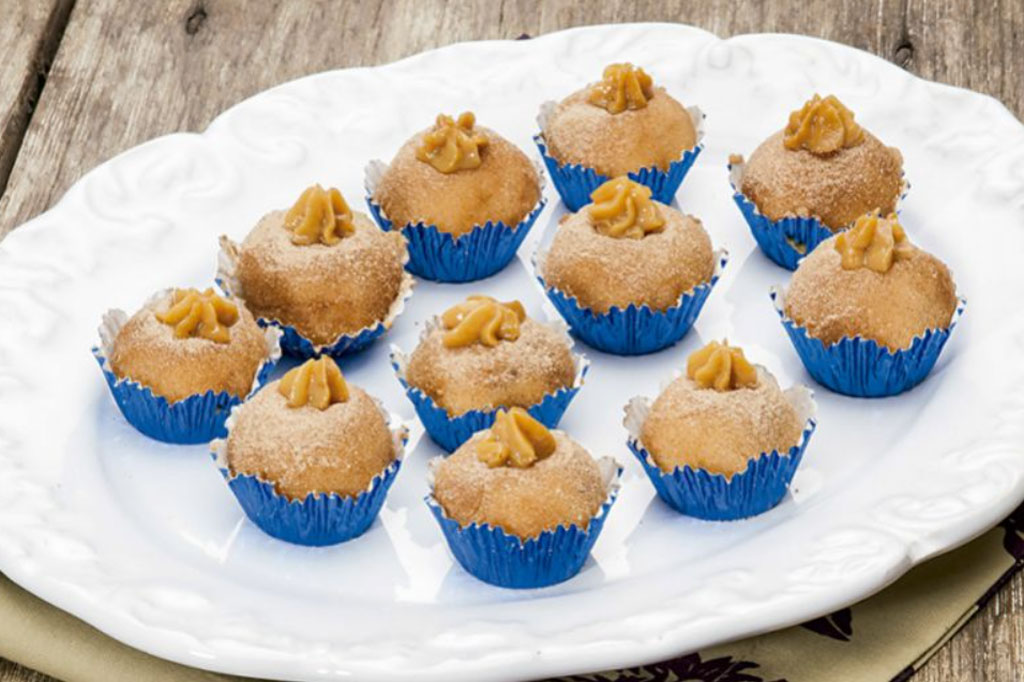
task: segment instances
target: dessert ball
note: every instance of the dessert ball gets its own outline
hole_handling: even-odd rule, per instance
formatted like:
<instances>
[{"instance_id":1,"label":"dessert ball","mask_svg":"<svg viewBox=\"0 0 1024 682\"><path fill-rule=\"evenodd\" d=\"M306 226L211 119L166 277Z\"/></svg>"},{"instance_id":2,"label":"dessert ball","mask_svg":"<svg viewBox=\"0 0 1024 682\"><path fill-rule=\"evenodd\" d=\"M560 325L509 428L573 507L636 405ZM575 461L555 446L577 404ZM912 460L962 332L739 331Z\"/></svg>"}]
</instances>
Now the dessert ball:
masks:
<instances>
[{"instance_id":1,"label":"dessert ball","mask_svg":"<svg viewBox=\"0 0 1024 682\"><path fill-rule=\"evenodd\" d=\"M549 430L519 407L499 413L493 428L478 433L435 467L433 494L448 516L463 526L489 524L525 540L562 526L574 525L585 529L608 496L607 484L598 464L585 449L561 431Z\"/></svg>"},{"instance_id":2,"label":"dessert ball","mask_svg":"<svg viewBox=\"0 0 1024 682\"><path fill-rule=\"evenodd\" d=\"M743 472L750 460L774 450L785 453L798 444L804 426L794 406L768 371L747 361L741 349L724 343L712 342L689 356L686 373L669 384L655 400L641 429L641 441L659 468L666 473L685 466L727 476Z\"/></svg>"},{"instance_id":3,"label":"dessert ball","mask_svg":"<svg viewBox=\"0 0 1024 682\"><path fill-rule=\"evenodd\" d=\"M471 231L476 226L499 221L510 227L518 224L534 209L541 197L539 176L529 158L518 148L492 130L476 125L473 113L465 112L456 120L449 116L439 115L434 126L415 135L401 147L377 184L373 197L396 226L420 223L436 226L439 230L457 236Z\"/></svg>"},{"instance_id":4,"label":"dessert ball","mask_svg":"<svg viewBox=\"0 0 1024 682\"><path fill-rule=\"evenodd\" d=\"M233 475L251 475L273 484L277 492L292 499L302 499L311 493L334 493L341 496L354 497L367 490L372 480L391 464L398 454L385 414L375 400L360 388L346 382L333 359L323 355L291 370L282 379L271 383L232 412L234 422L229 431L226 453L228 467Z\"/></svg>"},{"instance_id":5,"label":"dessert ball","mask_svg":"<svg viewBox=\"0 0 1024 682\"><path fill-rule=\"evenodd\" d=\"M116 377L130 379L150 388L154 395L161 396L172 402L209 391L242 397L251 392L258 369L269 355L264 333L241 301L219 296L211 290L174 289L154 297L124 324L115 337L108 364Z\"/></svg>"},{"instance_id":6,"label":"dessert ball","mask_svg":"<svg viewBox=\"0 0 1024 682\"><path fill-rule=\"evenodd\" d=\"M289 211L272 211L262 218L239 246L221 238L225 248L233 251L236 263L234 275L242 296L255 316L294 327L301 335L315 344L329 345L343 335L353 334L385 320L402 287L407 248L400 234L380 231L364 214L351 211L339 191L315 185L305 190Z\"/></svg>"},{"instance_id":7,"label":"dessert ball","mask_svg":"<svg viewBox=\"0 0 1024 682\"><path fill-rule=\"evenodd\" d=\"M471 410L491 411L501 407L529 407L542 401L546 395L572 385L575 377L575 365L567 336L549 326L529 318L519 301L503 303L486 296L472 296L444 312L436 323L428 329L410 357L406 371L406 379L410 385L422 391L451 415L459 415Z\"/></svg>"},{"instance_id":8,"label":"dessert ball","mask_svg":"<svg viewBox=\"0 0 1024 682\"><path fill-rule=\"evenodd\" d=\"M551 156L563 164L580 164L608 177L614 177L650 167L666 170L671 162L679 160L683 153L696 145L696 131L690 113L663 88L654 86L651 77L640 68L626 63L610 65L604 69L602 80L570 95L555 106L544 123L543 137Z\"/></svg>"},{"instance_id":9,"label":"dessert ball","mask_svg":"<svg viewBox=\"0 0 1024 682\"><path fill-rule=\"evenodd\" d=\"M860 218L852 229L827 240L801 261L791 280L785 296L785 313L812 336L832 345L846 337L858 336L875 341L891 350L908 348L915 337L930 329L944 329L949 326L957 303L956 290L950 271L943 262L909 242L895 215L884 218L874 212Z\"/></svg>"},{"instance_id":10,"label":"dessert ball","mask_svg":"<svg viewBox=\"0 0 1024 682\"><path fill-rule=\"evenodd\" d=\"M846 227L863 214L877 209L886 215L894 210L903 190L902 157L897 149L886 146L854 121L854 116L834 95L823 98L816 95L799 110L793 112L785 129L772 135L757 148L743 167L739 189L772 221L791 216L816 216L824 225L833 230Z\"/></svg>"},{"instance_id":11,"label":"dessert ball","mask_svg":"<svg viewBox=\"0 0 1024 682\"><path fill-rule=\"evenodd\" d=\"M546 283L576 298L582 306L599 313L607 313L610 308L646 305L655 310L664 310L678 304L680 297L698 285L709 281L714 271L714 257L710 239L699 220L651 199L651 190L625 177L619 177L605 183L592 194L593 203L563 219L543 260L541 273Z\"/></svg>"}]
</instances>

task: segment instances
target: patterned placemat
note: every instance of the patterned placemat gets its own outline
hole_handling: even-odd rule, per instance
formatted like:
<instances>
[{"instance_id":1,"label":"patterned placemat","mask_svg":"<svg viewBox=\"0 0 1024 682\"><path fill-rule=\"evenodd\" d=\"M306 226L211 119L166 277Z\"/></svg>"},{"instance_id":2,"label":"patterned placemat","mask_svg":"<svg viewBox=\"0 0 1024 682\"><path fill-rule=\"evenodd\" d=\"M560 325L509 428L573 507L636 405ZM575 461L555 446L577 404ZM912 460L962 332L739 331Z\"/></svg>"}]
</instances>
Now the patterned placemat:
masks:
<instances>
[{"instance_id":1,"label":"patterned placemat","mask_svg":"<svg viewBox=\"0 0 1024 682\"><path fill-rule=\"evenodd\" d=\"M559 682L862 682L905 681L947 641L1024 565L1024 504L998 526L963 547L918 566L884 591L855 605L795 627L636 668L568 676ZM117 642L79 620L37 598L0 575L0 655L68 682L237 682L243 678L210 673L164 661Z\"/></svg>"}]
</instances>

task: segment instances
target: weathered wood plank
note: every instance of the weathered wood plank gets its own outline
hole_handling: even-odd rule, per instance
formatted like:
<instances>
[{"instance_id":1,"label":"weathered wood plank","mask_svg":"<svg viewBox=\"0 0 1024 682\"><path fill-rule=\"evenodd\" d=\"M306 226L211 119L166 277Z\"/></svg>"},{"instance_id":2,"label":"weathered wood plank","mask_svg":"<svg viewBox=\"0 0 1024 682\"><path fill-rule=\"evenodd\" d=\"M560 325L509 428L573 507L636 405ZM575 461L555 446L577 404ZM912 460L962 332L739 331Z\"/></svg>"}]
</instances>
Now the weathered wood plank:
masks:
<instances>
[{"instance_id":1,"label":"weathered wood plank","mask_svg":"<svg viewBox=\"0 0 1024 682\"><path fill-rule=\"evenodd\" d=\"M217 113L249 95L291 78L324 69L381 63L454 41L535 35L576 25L629 21L676 21L693 24L723 35L764 31L803 33L853 45L887 58L922 76L995 95L1019 116L1024 112L1024 64L1017 53L1024 30L1024 4L1018 0L865 0L770 3L757 0L716 0L698 3L681 0L616 0L599 4L582 0L458 0L400 0L395 2L335 3L319 0L300 3L262 3L222 0L174 0L164 3L127 3L116 0L82 0L74 11L0 203L0 235L49 206L84 172L105 159L148 138L176 130L201 130ZM1024 577L1018 575L917 675L922 682L1012 680L1024 664ZM0 662L0 682L42 682L48 678ZM5 64L0 61L0 132L7 130L4 103L23 101L8 97ZM22 45L26 32L0 23L0 48ZM2 186L6 137L0 137L0 180ZM21 6L15 0L0 0L0 11L7 4Z\"/></svg>"},{"instance_id":2,"label":"weathered wood plank","mask_svg":"<svg viewBox=\"0 0 1024 682\"><path fill-rule=\"evenodd\" d=\"M171 131L201 129L224 108L273 84L317 70L385 62L452 41L532 35L580 24L643 20L683 21L726 35L763 30L805 33L854 45L895 61L924 76L979 89L1000 98L1018 113L1024 111L1024 68L1012 52L1024 25L1021 2L974 2L909 0L835 3L822 0L785 6L755 1L696 3L656 0L596 4L573 0L538 3L521 0L458 2L327 3L323 2L268 4L218 0L182 0L127 9L118 0L96 0L77 7L12 174L9 190L0 202L0 234L46 208L83 172L118 152L151 137Z\"/></svg>"},{"instance_id":3,"label":"weathered wood plank","mask_svg":"<svg viewBox=\"0 0 1024 682\"><path fill-rule=\"evenodd\" d=\"M938 651L914 678L915 682L983 682L1019 680L1024 666L1024 574L1018 573L994 597L984 610L979 613L950 641Z\"/></svg>"},{"instance_id":4,"label":"weathered wood plank","mask_svg":"<svg viewBox=\"0 0 1024 682\"><path fill-rule=\"evenodd\" d=\"M0 203L0 234L49 206L83 172L116 153L152 137L174 131L200 129L226 107L272 85L309 73L332 68L390 61L445 42L501 35L501 4L475 3L456 8L410 2L381 5L370 3L256 3L180 0L163 3L136 3L130 8L118 0L81 2L66 33L12 174L14 180Z\"/></svg>"},{"instance_id":5,"label":"weathered wood plank","mask_svg":"<svg viewBox=\"0 0 1024 682\"><path fill-rule=\"evenodd\" d=\"M60 40L71 6L71 0L51 0L27 3L16 0L0 0L0 45L2 49L0 61L0 195L4 191L11 168L14 163L30 118L30 114L43 85L50 61Z\"/></svg>"}]
</instances>

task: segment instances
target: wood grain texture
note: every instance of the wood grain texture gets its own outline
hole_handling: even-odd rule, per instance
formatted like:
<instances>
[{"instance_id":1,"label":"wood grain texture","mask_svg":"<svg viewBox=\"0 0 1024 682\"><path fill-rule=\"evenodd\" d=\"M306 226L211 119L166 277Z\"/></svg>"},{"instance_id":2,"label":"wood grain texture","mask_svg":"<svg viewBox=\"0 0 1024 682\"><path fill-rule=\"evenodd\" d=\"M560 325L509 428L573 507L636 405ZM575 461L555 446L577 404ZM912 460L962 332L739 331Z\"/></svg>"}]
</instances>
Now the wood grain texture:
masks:
<instances>
[{"instance_id":1,"label":"wood grain texture","mask_svg":"<svg viewBox=\"0 0 1024 682\"><path fill-rule=\"evenodd\" d=\"M802 33L845 43L878 54L923 77L991 93L1019 116L1024 112L1024 62L1018 52L1024 32L1024 3L1019 0L879 0L764 2L757 0L717 0L699 3L682 0L617 0L600 4L583 0L560 0L542 3L523 0L402 0L394 2L256 2L209 0L171 0L155 4L118 0L78 0L61 39L58 22L42 20L51 35L32 39L27 31L0 22L0 46L8 56L12 46L22 66L0 63L0 188L19 142L18 125L8 129L11 112L24 112L25 84L48 40L61 42L46 84L17 152L0 205L0 235L51 205L80 175L109 157L153 136L180 130L201 130L222 110L248 96L285 80L325 69L386 62L450 42L534 35L584 24L633 21L673 21L693 24L722 35L767 31ZM1024 577L1018 575L914 678L923 682L1015 680L1024 668ZM40 682L47 679L6 662L0 664L0 682ZM26 27L39 26L42 10L0 0L0 9L9 3L24 12ZM43 6L67 6L55 0Z\"/></svg>"},{"instance_id":2,"label":"wood grain texture","mask_svg":"<svg viewBox=\"0 0 1024 682\"><path fill-rule=\"evenodd\" d=\"M70 0L51 0L27 3L16 0L0 0L0 45L2 49L0 61L0 195L4 190L9 172L14 163L34 105L43 86L50 61L59 42L71 5Z\"/></svg>"},{"instance_id":3,"label":"wood grain texture","mask_svg":"<svg viewBox=\"0 0 1024 682\"><path fill-rule=\"evenodd\" d=\"M924 77L962 85L997 96L1019 115L1024 109L1024 66L1013 52L1024 27L1024 5L1018 0L995 2L952 0L883 0L840 2L767 3L755 0L696 2L651 0L598 3L570 0L538 3L525 0L443 2L439 0L344 3L321 1L276 3L209 0L184 0L126 5L118 0L82 0L74 9L50 75L9 178L9 188L0 201L0 235L51 205L83 172L120 151L160 134L181 130L200 130L223 109L274 84L318 70L386 62L449 42L539 34L576 25L641 20L686 22L723 35L762 31L800 32L850 44L893 60Z\"/></svg>"}]
</instances>

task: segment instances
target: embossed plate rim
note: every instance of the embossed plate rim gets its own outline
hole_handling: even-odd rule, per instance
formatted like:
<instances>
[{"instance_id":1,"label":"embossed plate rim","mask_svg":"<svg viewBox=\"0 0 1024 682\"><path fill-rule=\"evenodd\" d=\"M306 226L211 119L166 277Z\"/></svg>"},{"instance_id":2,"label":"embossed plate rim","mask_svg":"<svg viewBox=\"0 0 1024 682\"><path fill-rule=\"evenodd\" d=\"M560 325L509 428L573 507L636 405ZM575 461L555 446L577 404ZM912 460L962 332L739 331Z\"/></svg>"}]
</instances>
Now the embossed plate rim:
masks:
<instances>
[{"instance_id":1,"label":"embossed plate rim","mask_svg":"<svg viewBox=\"0 0 1024 682\"><path fill-rule=\"evenodd\" d=\"M53 543L64 542L57 532L61 517L48 508L55 480L11 458L16 448L10 434L0 430L0 470L11 476L10 499L39 503L46 522L30 527L34 509L0 508L0 566L14 581L122 641L165 658L212 670L295 679L335 678L351 675L373 679L505 679L514 664L515 677L535 677L649 662L700 647L799 622L846 605L884 587L916 563L968 541L1001 520L1024 496L1023 438L1016 432L1002 432L976 454L1006 479L999 499L974 500L950 494L950 505L967 505L971 513L956 517L956 523L937 528L922 516L919 527L886 527L885 518L863 519L863 529L852 525L836 546L861 544L874 555L861 561L862 570L832 578L819 587L816 575L802 576L803 602L798 609L788 602L754 604L734 595L718 596L726 613L702 613L695 609L689 622L679 614L689 596L699 598L748 587L739 579L725 585L710 581L688 595L684 589L662 605L616 622L609 611L606 622L596 623L588 641L548 635L551 622L510 623L508 633L526 637L511 643L467 639L466 646L439 645L432 665L418 669L359 659L355 647L340 656L329 639L294 641L283 635L276 648L264 643L273 642L274 624L258 621L247 626L269 628L271 638L246 642L240 630L230 631L212 643L200 640L187 622L143 622L153 606L126 586L114 587L101 602L96 600L97 583L83 583L42 554L20 553L13 541L19 532L53 533ZM103 173L118 173L134 155L170 145L197 149L229 143L219 137L240 113L259 110L259 104L312 83L345 77L346 70L308 76L270 89L224 111L203 134L180 133L156 139L117 156L88 173L50 211L17 230L0 245L0 262L7 263L14 253L25 257L24 244L42 236L55 220L69 217L91 178ZM722 43L710 33L690 27L661 23L576 28L526 41L482 41L447 46L388 65L351 70L364 73L379 70L416 75L444 57L475 52L556 49L578 37L640 40L649 34L702 43L709 51ZM783 34L739 35L724 42L737 46L776 43L797 51L812 45L823 57L851 61L852 67L889 75L898 74L908 88L924 88L927 94L941 92L968 103L985 100L988 114L1019 133L1024 129L1003 106L988 96L918 79L875 56L823 40ZM570 593L537 600L532 608L541 614L545 601L556 606L577 595ZM0 365L0 391L8 378L17 386L17 370ZM31 271L15 269L9 277L0 272L0 284L15 283ZM625 590L612 584L600 598L611 602ZM726 201L730 195L723 167L720 190ZM832 570L852 567L848 546L843 562ZM1024 138L1000 153L1024 150ZM466 636L466 630L451 629L447 634L457 639ZM835 547L826 543L820 550L825 557ZM893 500L893 504L913 504L913 500ZM529 259L529 250L523 249L519 259ZM170 592L171 600L189 595ZM8 349L0 335L0 352ZM61 551L86 551L70 546ZM724 302L712 298L711 307ZM659 618L667 625L659 631Z\"/></svg>"}]
</instances>

